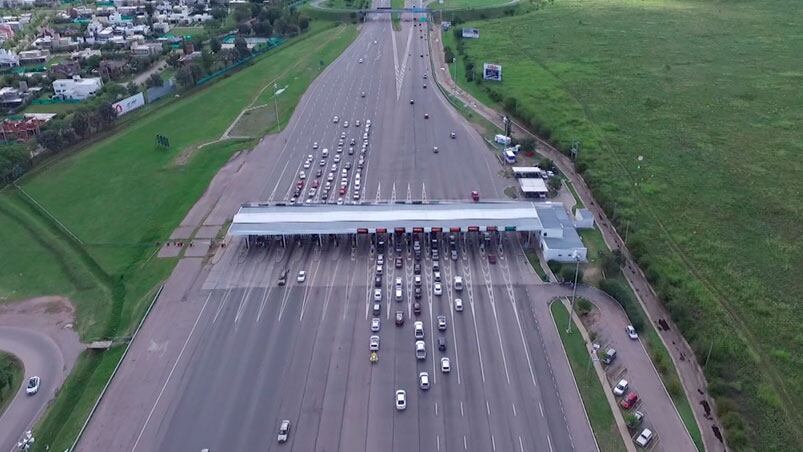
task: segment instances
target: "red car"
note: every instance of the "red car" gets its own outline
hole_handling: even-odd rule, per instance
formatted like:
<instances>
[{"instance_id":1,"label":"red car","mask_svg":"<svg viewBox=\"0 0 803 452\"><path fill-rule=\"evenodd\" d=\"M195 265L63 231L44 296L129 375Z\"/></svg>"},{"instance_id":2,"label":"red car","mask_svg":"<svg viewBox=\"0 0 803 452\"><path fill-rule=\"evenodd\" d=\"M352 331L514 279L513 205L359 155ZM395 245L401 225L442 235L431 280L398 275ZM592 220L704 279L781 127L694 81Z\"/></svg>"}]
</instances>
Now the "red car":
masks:
<instances>
[{"instance_id":1,"label":"red car","mask_svg":"<svg viewBox=\"0 0 803 452\"><path fill-rule=\"evenodd\" d=\"M471 192L471 196L473 200L473 201L478 202L480 198L479 195L478 191L473 191Z\"/></svg>"},{"instance_id":2,"label":"red car","mask_svg":"<svg viewBox=\"0 0 803 452\"><path fill-rule=\"evenodd\" d=\"M296 187L300 189L303 188L304 184L304 182L303 180L299 180L296 185Z\"/></svg>"},{"instance_id":3,"label":"red car","mask_svg":"<svg viewBox=\"0 0 803 452\"><path fill-rule=\"evenodd\" d=\"M340 190L339 191L340 194L342 195L346 193L347 189L345 186L341 186Z\"/></svg>"},{"instance_id":4,"label":"red car","mask_svg":"<svg viewBox=\"0 0 803 452\"><path fill-rule=\"evenodd\" d=\"M314 188L318 188L319 186L319 180L315 179L314 181L313 179L312 186Z\"/></svg>"},{"instance_id":5,"label":"red car","mask_svg":"<svg viewBox=\"0 0 803 452\"><path fill-rule=\"evenodd\" d=\"M493 254L489 254L488 256L488 260L490 264L496 264L497 260L496 256Z\"/></svg>"},{"instance_id":6,"label":"red car","mask_svg":"<svg viewBox=\"0 0 803 452\"><path fill-rule=\"evenodd\" d=\"M638 402L639 398L638 394L634 391L630 392L621 400L620 405L625 410L633 408L637 402Z\"/></svg>"}]
</instances>

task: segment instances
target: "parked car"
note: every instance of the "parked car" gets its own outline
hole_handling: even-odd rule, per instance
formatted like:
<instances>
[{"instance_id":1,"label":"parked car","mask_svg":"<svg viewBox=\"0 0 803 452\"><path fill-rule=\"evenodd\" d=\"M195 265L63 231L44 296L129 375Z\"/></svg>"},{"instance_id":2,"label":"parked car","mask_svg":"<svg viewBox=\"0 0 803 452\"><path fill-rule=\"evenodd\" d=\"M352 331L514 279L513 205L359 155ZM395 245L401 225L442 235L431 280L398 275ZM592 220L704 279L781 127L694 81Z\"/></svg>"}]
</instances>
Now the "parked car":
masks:
<instances>
[{"instance_id":1,"label":"parked car","mask_svg":"<svg viewBox=\"0 0 803 452\"><path fill-rule=\"evenodd\" d=\"M620 402L620 405L623 409L628 410L634 407L637 402L638 402L639 398L638 393L634 391L630 391Z\"/></svg>"},{"instance_id":2,"label":"parked car","mask_svg":"<svg viewBox=\"0 0 803 452\"><path fill-rule=\"evenodd\" d=\"M629 384L627 380L623 379L621 379L613 389L613 391L614 395L619 396L620 396L624 395L628 388Z\"/></svg>"},{"instance_id":3,"label":"parked car","mask_svg":"<svg viewBox=\"0 0 803 452\"><path fill-rule=\"evenodd\" d=\"M642 447L646 447L651 441L653 437L653 432L650 430L645 428L639 435L636 439L635 442L638 446Z\"/></svg>"},{"instance_id":4,"label":"parked car","mask_svg":"<svg viewBox=\"0 0 803 452\"><path fill-rule=\"evenodd\" d=\"M633 340L637 340L638 339L638 335L635 329L632 325L627 325L626 328L626 332L629 338Z\"/></svg>"}]
</instances>

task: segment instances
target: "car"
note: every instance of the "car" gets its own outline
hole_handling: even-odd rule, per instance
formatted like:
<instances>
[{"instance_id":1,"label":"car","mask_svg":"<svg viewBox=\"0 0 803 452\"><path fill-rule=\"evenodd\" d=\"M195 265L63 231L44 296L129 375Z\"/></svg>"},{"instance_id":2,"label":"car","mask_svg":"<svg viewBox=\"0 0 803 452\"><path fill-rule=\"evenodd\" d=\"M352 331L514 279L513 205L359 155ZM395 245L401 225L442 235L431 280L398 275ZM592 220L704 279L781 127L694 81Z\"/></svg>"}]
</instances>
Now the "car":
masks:
<instances>
[{"instance_id":1,"label":"car","mask_svg":"<svg viewBox=\"0 0 803 452\"><path fill-rule=\"evenodd\" d=\"M422 284L422 279L421 275L417 275L419 274L415 275L414 276L414 285L417 286L421 286Z\"/></svg>"},{"instance_id":2,"label":"car","mask_svg":"<svg viewBox=\"0 0 803 452\"><path fill-rule=\"evenodd\" d=\"M371 325L371 330L372 332L376 332L380 331L381 326L380 319L378 318L372 318Z\"/></svg>"},{"instance_id":3,"label":"car","mask_svg":"<svg viewBox=\"0 0 803 452\"><path fill-rule=\"evenodd\" d=\"M438 153L439 151L438 147L437 146L433 146L433 153Z\"/></svg>"},{"instance_id":4,"label":"car","mask_svg":"<svg viewBox=\"0 0 803 452\"><path fill-rule=\"evenodd\" d=\"M620 401L620 405L622 409L628 410L634 407L639 400L639 396L637 392L631 391Z\"/></svg>"},{"instance_id":5,"label":"car","mask_svg":"<svg viewBox=\"0 0 803 452\"><path fill-rule=\"evenodd\" d=\"M448 357L442 357L441 360L441 369L443 373L449 373L450 371L450 361Z\"/></svg>"},{"instance_id":6,"label":"car","mask_svg":"<svg viewBox=\"0 0 803 452\"><path fill-rule=\"evenodd\" d=\"M363 59L361 57L358 61L359 64L362 64L363 63Z\"/></svg>"},{"instance_id":7,"label":"car","mask_svg":"<svg viewBox=\"0 0 803 452\"><path fill-rule=\"evenodd\" d=\"M320 147L319 146L318 142L314 142L312 147L315 151L316 150ZM307 157L311 159L311 154L310 156Z\"/></svg>"},{"instance_id":8,"label":"car","mask_svg":"<svg viewBox=\"0 0 803 452\"><path fill-rule=\"evenodd\" d=\"M316 176L314 177L318 178L322 177L322 174L323 170L319 168L319 169L316 170Z\"/></svg>"},{"instance_id":9,"label":"car","mask_svg":"<svg viewBox=\"0 0 803 452\"><path fill-rule=\"evenodd\" d=\"M488 260L489 264L496 264L497 262L497 258L495 254L488 254Z\"/></svg>"},{"instance_id":10,"label":"car","mask_svg":"<svg viewBox=\"0 0 803 452\"><path fill-rule=\"evenodd\" d=\"M312 188L318 188L320 183L319 180L315 179L312 183Z\"/></svg>"},{"instance_id":11,"label":"car","mask_svg":"<svg viewBox=\"0 0 803 452\"><path fill-rule=\"evenodd\" d=\"M472 191L471 193L471 197L473 201L477 202L480 200L480 196L478 191Z\"/></svg>"},{"instance_id":12,"label":"car","mask_svg":"<svg viewBox=\"0 0 803 452\"><path fill-rule=\"evenodd\" d=\"M41 383L40 377L36 376L31 376L28 380L26 387L26 395L33 395L37 394L40 387L40 381Z\"/></svg>"},{"instance_id":13,"label":"car","mask_svg":"<svg viewBox=\"0 0 803 452\"><path fill-rule=\"evenodd\" d=\"M288 440L290 429L290 420L282 420L279 428L278 435L277 439L279 443L284 443Z\"/></svg>"},{"instance_id":14,"label":"car","mask_svg":"<svg viewBox=\"0 0 803 452\"><path fill-rule=\"evenodd\" d=\"M423 84L423 89L426 89L427 87L427 85L425 84Z\"/></svg>"},{"instance_id":15,"label":"car","mask_svg":"<svg viewBox=\"0 0 803 452\"><path fill-rule=\"evenodd\" d=\"M417 339L422 339L424 338L424 334L423 323L422 321L415 321L414 324L414 337Z\"/></svg>"},{"instance_id":16,"label":"car","mask_svg":"<svg viewBox=\"0 0 803 452\"><path fill-rule=\"evenodd\" d=\"M440 335L437 339L437 345L439 350L441 351L445 351L447 346L447 344L446 337Z\"/></svg>"},{"instance_id":17,"label":"car","mask_svg":"<svg viewBox=\"0 0 803 452\"><path fill-rule=\"evenodd\" d=\"M639 435L636 439L635 442L638 446L642 447L646 447L651 441L653 437L653 432L650 430L645 428Z\"/></svg>"},{"instance_id":18,"label":"car","mask_svg":"<svg viewBox=\"0 0 803 452\"><path fill-rule=\"evenodd\" d=\"M349 147L348 154L349 155L353 155L354 153L354 149L353 147Z\"/></svg>"},{"instance_id":19,"label":"car","mask_svg":"<svg viewBox=\"0 0 803 452\"><path fill-rule=\"evenodd\" d=\"M376 267L376 274L378 275L382 275L383 273L383 265L381 264L377 264Z\"/></svg>"},{"instance_id":20,"label":"car","mask_svg":"<svg viewBox=\"0 0 803 452\"><path fill-rule=\"evenodd\" d=\"M396 288L394 293L394 297L397 302L399 302L403 300L403 293L402 288L398 287L399 288Z\"/></svg>"},{"instance_id":21,"label":"car","mask_svg":"<svg viewBox=\"0 0 803 452\"><path fill-rule=\"evenodd\" d=\"M334 123L338 123L339 122L339 118L338 116L334 116L333 121Z\"/></svg>"},{"instance_id":22,"label":"car","mask_svg":"<svg viewBox=\"0 0 803 452\"><path fill-rule=\"evenodd\" d=\"M456 134L453 130L451 133L450 131L450 137L451 139L455 139L456 138Z\"/></svg>"},{"instance_id":23,"label":"car","mask_svg":"<svg viewBox=\"0 0 803 452\"><path fill-rule=\"evenodd\" d=\"M429 114L427 113L425 113L424 116L425 119L429 119Z\"/></svg>"},{"instance_id":24,"label":"car","mask_svg":"<svg viewBox=\"0 0 803 452\"><path fill-rule=\"evenodd\" d=\"M382 302L382 292L381 288L376 288L374 291L373 297L374 301L380 302L381 300Z\"/></svg>"},{"instance_id":25,"label":"car","mask_svg":"<svg viewBox=\"0 0 803 452\"><path fill-rule=\"evenodd\" d=\"M364 98L366 96L364 91L362 92L361 93L361 97Z\"/></svg>"},{"instance_id":26,"label":"car","mask_svg":"<svg viewBox=\"0 0 803 452\"><path fill-rule=\"evenodd\" d=\"M619 396L620 396L624 395L628 388L629 384L627 380L623 379L621 379L616 385L613 389L613 391L614 395Z\"/></svg>"},{"instance_id":27,"label":"car","mask_svg":"<svg viewBox=\"0 0 803 452\"><path fill-rule=\"evenodd\" d=\"M279 286L283 286L286 284L288 272L290 272L288 270L284 270L280 275L279 279L278 280L278 284Z\"/></svg>"},{"instance_id":28,"label":"car","mask_svg":"<svg viewBox=\"0 0 803 452\"><path fill-rule=\"evenodd\" d=\"M325 159L321 159L319 162L319 166L321 167L325 167L326 165L326 161Z\"/></svg>"},{"instance_id":29,"label":"car","mask_svg":"<svg viewBox=\"0 0 803 452\"><path fill-rule=\"evenodd\" d=\"M439 262L435 261L434 261L432 265L432 269L434 273L438 273L440 269Z\"/></svg>"},{"instance_id":30,"label":"car","mask_svg":"<svg viewBox=\"0 0 803 452\"><path fill-rule=\"evenodd\" d=\"M441 282L441 275L440 271L434 271L433 273L433 277L435 282Z\"/></svg>"},{"instance_id":31,"label":"car","mask_svg":"<svg viewBox=\"0 0 803 452\"><path fill-rule=\"evenodd\" d=\"M340 155L336 154L333 159L334 163L339 163L341 159Z\"/></svg>"},{"instance_id":32,"label":"car","mask_svg":"<svg viewBox=\"0 0 803 452\"><path fill-rule=\"evenodd\" d=\"M424 54L420 54L420 55L423 59L424 55Z\"/></svg>"},{"instance_id":33,"label":"car","mask_svg":"<svg viewBox=\"0 0 803 452\"><path fill-rule=\"evenodd\" d=\"M415 263L413 269L414 274L416 275L420 275L421 271L421 267L420 263Z\"/></svg>"},{"instance_id":34,"label":"car","mask_svg":"<svg viewBox=\"0 0 803 452\"><path fill-rule=\"evenodd\" d=\"M375 275L374 283L374 287L377 288L381 288L382 286L382 277L379 275Z\"/></svg>"},{"instance_id":35,"label":"car","mask_svg":"<svg viewBox=\"0 0 803 452\"><path fill-rule=\"evenodd\" d=\"M304 270L300 270L298 273L297 278L297 282L299 283L303 283L306 279L306 273Z\"/></svg>"},{"instance_id":36,"label":"car","mask_svg":"<svg viewBox=\"0 0 803 452\"><path fill-rule=\"evenodd\" d=\"M422 290L420 286L416 286L415 288L414 286L414 298L416 299L420 299L422 296Z\"/></svg>"},{"instance_id":37,"label":"car","mask_svg":"<svg viewBox=\"0 0 803 452\"><path fill-rule=\"evenodd\" d=\"M423 340L419 340L415 342L415 355L417 360L425 360L426 358L426 350L425 343Z\"/></svg>"},{"instance_id":38,"label":"car","mask_svg":"<svg viewBox=\"0 0 803 452\"><path fill-rule=\"evenodd\" d=\"M411 105L414 104L414 100L412 99L410 99L410 103Z\"/></svg>"},{"instance_id":39,"label":"car","mask_svg":"<svg viewBox=\"0 0 803 452\"><path fill-rule=\"evenodd\" d=\"M616 359L617 354L616 350L612 348L608 348L603 354L601 358L601 360L604 364L609 365Z\"/></svg>"},{"instance_id":40,"label":"car","mask_svg":"<svg viewBox=\"0 0 803 452\"><path fill-rule=\"evenodd\" d=\"M642 423L645 416L641 411L635 410L631 414L631 415L627 422L628 427L633 429L638 426Z\"/></svg>"},{"instance_id":41,"label":"car","mask_svg":"<svg viewBox=\"0 0 803 452\"><path fill-rule=\"evenodd\" d=\"M433 286L433 291L434 295L439 296L443 295L442 294L442 286L440 282L436 282Z\"/></svg>"},{"instance_id":42,"label":"car","mask_svg":"<svg viewBox=\"0 0 803 452\"><path fill-rule=\"evenodd\" d=\"M447 330L447 320L445 315L438 315L437 318L438 330L443 331Z\"/></svg>"},{"instance_id":43,"label":"car","mask_svg":"<svg viewBox=\"0 0 803 452\"><path fill-rule=\"evenodd\" d=\"M424 80L425 79L429 78L428 77L428 76L425 72L423 75Z\"/></svg>"},{"instance_id":44,"label":"car","mask_svg":"<svg viewBox=\"0 0 803 452\"><path fill-rule=\"evenodd\" d=\"M629 338L633 340L637 340L638 338L638 334L635 329L632 325L627 325L626 328L626 332Z\"/></svg>"},{"instance_id":45,"label":"car","mask_svg":"<svg viewBox=\"0 0 803 452\"><path fill-rule=\"evenodd\" d=\"M311 198L315 196L317 190L315 189L317 188L310 188L308 192L308 197Z\"/></svg>"},{"instance_id":46,"label":"car","mask_svg":"<svg viewBox=\"0 0 803 452\"><path fill-rule=\"evenodd\" d=\"M305 161L303 165L304 170L305 169L309 169L311 166L311 162L309 161Z\"/></svg>"},{"instance_id":47,"label":"car","mask_svg":"<svg viewBox=\"0 0 803 452\"><path fill-rule=\"evenodd\" d=\"M395 403L396 409L400 411L406 409L406 391L404 390L397 390L395 393Z\"/></svg>"},{"instance_id":48,"label":"car","mask_svg":"<svg viewBox=\"0 0 803 452\"><path fill-rule=\"evenodd\" d=\"M304 171L301 171L299 174L299 178L300 180L304 180L306 179L306 175Z\"/></svg>"},{"instance_id":49,"label":"car","mask_svg":"<svg viewBox=\"0 0 803 452\"><path fill-rule=\"evenodd\" d=\"M463 280L462 276L455 276L454 279L454 286L455 290L460 291L462 291L463 287Z\"/></svg>"},{"instance_id":50,"label":"car","mask_svg":"<svg viewBox=\"0 0 803 452\"><path fill-rule=\"evenodd\" d=\"M380 347L380 339L378 335L372 335L369 340L369 349L372 351L378 351Z\"/></svg>"},{"instance_id":51,"label":"car","mask_svg":"<svg viewBox=\"0 0 803 452\"><path fill-rule=\"evenodd\" d=\"M343 126L345 128L349 127L349 123L348 121L344 121Z\"/></svg>"},{"instance_id":52,"label":"car","mask_svg":"<svg viewBox=\"0 0 803 452\"><path fill-rule=\"evenodd\" d=\"M421 313L421 306L419 302L414 302L413 307L413 311L415 315L420 315Z\"/></svg>"},{"instance_id":53,"label":"car","mask_svg":"<svg viewBox=\"0 0 803 452\"><path fill-rule=\"evenodd\" d=\"M401 257L397 257L395 260L395 268L402 268L403 264L403 260Z\"/></svg>"},{"instance_id":54,"label":"car","mask_svg":"<svg viewBox=\"0 0 803 452\"><path fill-rule=\"evenodd\" d=\"M398 310L395 313L395 324L398 326L402 326L404 323L404 311Z\"/></svg>"},{"instance_id":55,"label":"car","mask_svg":"<svg viewBox=\"0 0 803 452\"><path fill-rule=\"evenodd\" d=\"M462 312L463 310L463 303L462 299L458 298L454 300L454 305L455 311Z\"/></svg>"},{"instance_id":56,"label":"car","mask_svg":"<svg viewBox=\"0 0 803 452\"><path fill-rule=\"evenodd\" d=\"M379 315L381 311L381 303L379 302L375 302L373 305L373 311L372 309L373 315Z\"/></svg>"},{"instance_id":57,"label":"car","mask_svg":"<svg viewBox=\"0 0 803 452\"><path fill-rule=\"evenodd\" d=\"M354 121L356 122L354 123L355 127L360 127L361 123L361 122L359 119Z\"/></svg>"},{"instance_id":58,"label":"car","mask_svg":"<svg viewBox=\"0 0 803 452\"><path fill-rule=\"evenodd\" d=\"M456 261L458 258L458 253L456 249L452 249L450 252L450 256L453 261Z\"/></svg>"},{"instance_id":59,"label":"car","mask_svg":"<svg viewBox=\"0 0 803 452\"><path fill-rule=\"evenodd\" d=\"M420 389L424 390L428 390L430 388L429 377L427 372L420 372L419 375L419 385Z\"/></svg>"}]
</instances>

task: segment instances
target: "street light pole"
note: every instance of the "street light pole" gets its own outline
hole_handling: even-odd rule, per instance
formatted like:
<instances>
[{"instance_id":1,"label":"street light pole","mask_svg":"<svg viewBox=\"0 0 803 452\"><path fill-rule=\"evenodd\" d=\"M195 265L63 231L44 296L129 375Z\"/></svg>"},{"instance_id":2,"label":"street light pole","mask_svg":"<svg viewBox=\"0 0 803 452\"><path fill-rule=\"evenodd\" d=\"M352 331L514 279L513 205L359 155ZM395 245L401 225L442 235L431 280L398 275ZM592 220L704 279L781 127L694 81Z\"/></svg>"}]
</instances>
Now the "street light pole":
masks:
<instances>
[{"instance_id":1,"label":"street light pole","mask_svg":"<svg viewBox=\"0 0 803 452\"><path fill-rule=\"evenodd\" d=\"M278 114L277 99L278 93L279 95L278 87L277 83L274 83L274 101L275 113L277 124L277 130L280 129L280 119Z\"/></svg>"},{"instance_id":2,"label":"street light pole","mask_svg":"<svg viewBox=\"0 0 803 452\"><path fill-rule=\"evenodd\" d=\"M576 251L572 253L576 263L576 268L574 280L573 291L571 302L570 314L566 332L567 334L571 333L572 322L572 318L574 311L575 302L576 296L576 288L579 269L579 257Z\"/></svg>"}]
</instances>

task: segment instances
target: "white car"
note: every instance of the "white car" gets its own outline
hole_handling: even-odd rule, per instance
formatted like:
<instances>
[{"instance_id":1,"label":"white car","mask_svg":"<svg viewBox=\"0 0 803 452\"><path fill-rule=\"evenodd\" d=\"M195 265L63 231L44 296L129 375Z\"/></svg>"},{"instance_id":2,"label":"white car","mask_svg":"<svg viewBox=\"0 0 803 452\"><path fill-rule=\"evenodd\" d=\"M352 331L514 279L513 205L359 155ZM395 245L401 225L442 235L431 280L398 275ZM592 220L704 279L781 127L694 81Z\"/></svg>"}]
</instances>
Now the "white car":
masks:
<instances>
[{"instance_id":1,"label":"white car","mask_svg":"<svg viewBox=\"0 0 803 452\"><path fill-rule=\"evenodd\" d=\"M298 271L297 280L298 283L302 283L305 281L306 277L306 272L303 270Z\"/></svg>"},{"instance_id":2,"label":"white car","mask_svg":"<svg viewBox=\"0 0 803 452\"><path fill-rule=\"evenodd\" d=\"M442 294L442 286L440 282L436 282L435 284L434 282L433 289L434 295L439 296L443 295Z\"/></svg>"},{"instance_id":3,"label":"white car","mask_svg":"<svg viewBox=\"0 0 803 452\"><path fill-rule=\"evenodd\" d=\"M361 57L358 61L359 64L362 64L363 63L363 59Z\"/></svg>"},{"instance_id":4,"label":"white car","mask_svg":"<svg viewBox=\"0 0 803 452\"><path fill-rule=\"evenodd\" d=\"M438 315L437 318L437 324L438 330L443 331L447 330L447 321L446 316L442 315Z\"/></svg>"},{"instance_id":5,"label":"white car","mask_svg":"<svg viewBox=\"0 0 803 452\"><path fill-rule=\"evenodd\" d=\"M454 305L455 311L462 312L463 310L463 303L462 299L458 298L454 300Z\"/></svg>"},{"instance_id":6,"label":"white car","mask_svg":"<svg viewBox=\"0 0 803 452\"><path fill-rule=\"evenodd\" d=\"M304 162L303 168L305 169L309 169L311 166L311 162L308 160Z\"/></svg>"},{"instance_id":7,"label":"white car","mask_svg":"<svg viewBox=\"0 0 803 452\"><path fill-rule=\"evenodd\" d=\"M419 375L419 385L420 389L424 390L428 390L430 388L429 377L427 372L420 372Z\"/></svg>"},{"instance_id":8,"label":"white car","mask_svg":"<svg viewBox=\"0 0 803 452\"><path fill-rule=\"evenodd\" d=\"M441 360L441 369L443 373L449 373L450 371L450 361L448 357L442 357Z\"/></svg>"},{"instance_id":9,"label":"white car","mask_svg":"<svg viewBox=\"0 0 803 452\"><path fill-rule=\"evenodd\" d=\"M426 359L426 349L424 340L420 340L415 342L415 353L416 357L418 360L422 360Z\"/></svg>"},{"instance_id":10,"label":"white car","mask_svg":"<svg viewBox=\"0 0 803 452\"><path fill-rule=\"evenodd\" d=\"M26 387L26 395L34 395L38 392L40 385L40 377L36 376L31 376L28 380Z\"/></svg>"},{"instance_id":11,"label":"white car","mask_svg":"<svg viewBox=\"0 0 803 452\"><path fill-rule=\"evenodd\" d=\"M402 278L400 277L396 277L395 282L395 288L398 289L402 289L403 283Z\"/></svg>"},{"instance_id":12,"label":"white car","mask_svg":"<svg viewBox=\"0 0 803 452\"><path fill-rule=\"evenodd\" d=\"M313 149L317 150L319 147L319 146L318 142L314 142L313 145Z\"/></svg>"},{"instance_id":13,"label":"white car","mask_svg":"<svg viewBox=\"0 0 803 452\"><path fill-rule=\"evenodd\" d=\"M422 321L415 321L414 324L415 339L422 339L424 338L424 334L423 323Z\"/></svg>"},{"instance_id":14,"label":"white car","mask_svg":"<svg viewBox=\"0 0 803 452\"><path fill-rule=\"evenodd\" d=\"M629 338L633 340L637 340L638 338L638 334L635 329L632 325L627 325L626 328L626 332Z\"/></svg>"},{"instance_id":15,"label":"white car","mask_svg":"<svg viewBox=\"0 0 803 452\"><path fill-rule=\"evenodd\" d=\"M463 289L463 280L462 276L455 276L454 279L454 286L455 290L460 291Z\"/></svg>"},{"instance_id":16,"label":"white car","mask_svg":"<svg viewBox=\"0 0 803 452\"><path fill-rule=\"evenodd\" d=\"M306 175L304 171L301 171L299 174L299 179L304 180L306 179Z\"/></svg>"},{"instance_id":17,"label":"white car","mask_svg":"<svg viewBox=\"0 0 803 452\"><path fill-rule=\"evenodd\" d=\"M376 302L382 301L382 293L381 289L378 288L374 290L374 301L378 301Z\"/></svg>"},{"instance_id":18,"label":"white car","mask_svg":"<svg viewBox=\"0 0 803 452\"><path fill-rule=\"evenodd\" d=\"M334 123L338 123L339 122L339 118L338 116L334 116L333 121Z\"/></svg>"},{"instance_id":19,"label":"white car","mask_svg":"<svg viewBox=\"0 0 803 452\"><path fill-rule=\"evenodd\" d=\"M380 331L381 324L379 318L372 318L371 325L371 330L372 332L376 332Z\"/></svg>"},{"instance_id":20,"label":"white car","mask_svg":"<svg viewBox=\"0 0 803 452\"><path fill-rule=\"evenodd\" d=\"M279 443L285 443L289 436L290 424L290 420L282 420L280 426L278 434L278 438L277 438Z\"/></svg>"},{"instance_id":21,"label":"white car","mask_svg":"<svg viewBox=\"0 0 803 452\"><path fill-rule=\"evenodd\" d=\"M645 447L649 444L653 437L653 432L650 430L645 428L638 436L635 441L637 445L641 447Z\"/></svg>"},{"instance_id":22,"label":"white car","mask_svg":"<svg viewBox=\"0 0 803 452\"><path fill-rule=\"evenodd\" d=\"M396 409L401 411L406 409L406 391L402 390L397 390L395 394L395 401Z\"/></svg>"},{"instance_id":23,"label":"white car","mask_svg":"<svg viewBox=\"0 0 803 452\"><path fill-rule=\"evenodd\" d=\"M371 335L369 343L369 347L370 351L378 351L380 347L380 340L379 336L375 335Z\"/></svg>"},{"instance_id":24,"label":"white car","mask_svg":"<svg viewBox=\"0 0 803 452\"><path fill-rule=\"evenodd\" d=\"M441 275L440 271L434 271L433 276L434 281L437 282L441 282Z\"/></svg>"},{"instance_id":25,"label":"white car","mask_svg":"<svg viewBox=\"0 0 803 452\"><path fill-rule=\"evenodd\" d=\"M613 389L613 391L614 395L618 396L622 396L627 391L629 384L627 380L621 379Z\"/></svg>"},{"instance_id":26,"label":"white car","mask_svg":"<svg viewBox=\"0 0 803 452\"><path fill-rule=\"evenodd\" d=\"M348 121L344 121L343 126L345 128L347 128L349 126L349 122Z\"/></svg>"},{"instance_id":27,"label":"white car","mask_svg":"<svg viewBox=\"0 0 803 452\"><path fill-rule=\"evenodd\" d=\"M421 286L422 284L422 280L421 275L415 275L414 278L414 282L415 286Z\"/></svg>"}]
</instances>

